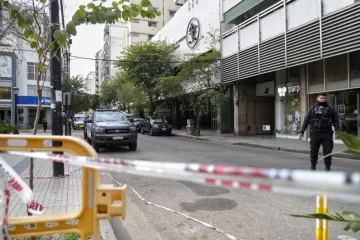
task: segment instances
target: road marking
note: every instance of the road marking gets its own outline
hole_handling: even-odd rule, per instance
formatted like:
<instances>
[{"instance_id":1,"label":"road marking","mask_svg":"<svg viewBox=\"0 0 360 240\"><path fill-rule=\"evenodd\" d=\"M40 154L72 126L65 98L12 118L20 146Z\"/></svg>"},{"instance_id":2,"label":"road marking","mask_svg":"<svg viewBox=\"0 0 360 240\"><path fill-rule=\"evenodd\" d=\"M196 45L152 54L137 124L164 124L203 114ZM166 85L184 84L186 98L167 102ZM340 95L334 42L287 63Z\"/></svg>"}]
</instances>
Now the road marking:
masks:
<instances>
[{"instance_id":1,"label":"road marking","mask_svg":"<svg viewBox=\"0 0 360 240\"><path fill-rule=\"evenodd\" d=\"M356 240L358 239L348 236L344 235L340 235L339 237L338 235L338 239L345 240Z\"/></svg>"}]
</instances>

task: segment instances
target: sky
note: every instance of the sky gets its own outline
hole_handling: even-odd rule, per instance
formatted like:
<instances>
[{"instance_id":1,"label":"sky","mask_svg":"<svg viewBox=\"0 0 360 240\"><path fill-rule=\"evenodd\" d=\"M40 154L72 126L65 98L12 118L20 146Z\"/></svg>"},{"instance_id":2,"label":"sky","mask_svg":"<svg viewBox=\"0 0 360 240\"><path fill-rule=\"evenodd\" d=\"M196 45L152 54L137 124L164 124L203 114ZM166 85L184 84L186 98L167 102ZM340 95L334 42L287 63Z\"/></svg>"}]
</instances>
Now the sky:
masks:
<instances>
[{"instance_id":1,"label":"sky","mask_svg":"<svg viewBox=\"0 0 360 240\"><path fill-rule=\"evenodd\" d=\"M74 37L72 37L72 43L70 51L72 56L76 56L85 57L95 58L95 53L102 48L103 44L103 34L104 24L98 24L96 25L83 25L77 27L77 35ZM90 72L95 70L95 61L91 60L75 59L71 58L70 65L71 76L81 75L85 76ZM85 5L91 2L91 0L65 0L64 3L65 24L69 21L75 12L81 4Z\"/></svg>"}]
</instances>

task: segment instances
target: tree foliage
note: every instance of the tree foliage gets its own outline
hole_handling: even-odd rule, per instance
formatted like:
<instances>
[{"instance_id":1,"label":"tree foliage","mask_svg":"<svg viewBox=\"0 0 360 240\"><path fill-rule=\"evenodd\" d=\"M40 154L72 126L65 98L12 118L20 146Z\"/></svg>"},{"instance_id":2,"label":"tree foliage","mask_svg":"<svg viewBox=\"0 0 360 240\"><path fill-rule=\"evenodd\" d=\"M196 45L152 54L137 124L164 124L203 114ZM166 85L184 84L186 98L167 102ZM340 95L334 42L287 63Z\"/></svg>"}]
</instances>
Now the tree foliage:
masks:
<instances>
[{"instance_id":1,"label":"tree foliage","mask_svg":"<svg viewBox=\"0 0 360 240\"><path fill-rule=\"evenodd\" d=\"M220 61L219 63L220 52L216 50L212 50L202 54L191 54L188 61L179 66L179 70L176 75L163 78L158 82L156 87L166 94L165 97L176 97L180 99L182 103L181 107L183 111L188 110L193 112L197 119L197 134L200 135L200 122L201 116L205 115L215 107L225 101L225 89L219 84L218 80L220 77Z\"/></svg>"},{"instance_id":2,"label":"tree foliage","mask_svg":"<svg viewBox=\"0 0 360 240\"><path fill-rule=\"evenodd\" d=\"M134 83L136 87L141 88L145 94L148 102L149 102L150 111L151 115L156 109L162 96L161 89L156 88L160 78L168 76L172 71L173 67L171 62L173 58L174 49L172 45L165 42L151 42L141 42L133 44L126 49L124 54L124 58L119 60L115 64L121 71L126 73L127 78Z\"/></svg>"},{"instance_id":3,"label":"tree foliage","mask_svg":"<svg viewBox=\"0 0 360 240\"><path fill-rule=\"evenodd\" d=\"M86 112L94 107L95 95L90 94L86 93L86 89L85 82L83 77L79 75L78 75L74 77L64 79L62 86L62 90L63 92L70 91L71 95L72 117L76 114L82 112Z\"/></svg>"},{"instance_id":4,"label":"tree foliage","mask_svg":"<svg viewBox=\"0 0 360 240\"><path fill-rule=\"evenodd\" d=\"M101 88L100 100L103 105L110 105L117 106L121 110L129 112L133 110L140 112L142 107L144 103L144 96L143 92L141 88L136 86L134 82L129 79L127 74L123 72L118 72L110 81L102 85Z\"/></svg>"}]
</instances>

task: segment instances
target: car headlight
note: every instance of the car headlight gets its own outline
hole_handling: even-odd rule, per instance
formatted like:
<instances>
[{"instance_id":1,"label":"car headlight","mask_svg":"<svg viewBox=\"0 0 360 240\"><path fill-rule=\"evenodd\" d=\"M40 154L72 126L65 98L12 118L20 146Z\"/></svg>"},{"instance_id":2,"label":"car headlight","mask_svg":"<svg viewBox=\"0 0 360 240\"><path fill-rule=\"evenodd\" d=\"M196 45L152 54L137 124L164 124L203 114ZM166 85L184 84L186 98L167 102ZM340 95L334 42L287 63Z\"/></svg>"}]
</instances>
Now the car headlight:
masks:
<instances>
[{"instance_id":1,"label":"car headlight","mask_svg":"<svg viewBox=\"0 0 360 240\"><path fill-rule=\"evenodd\" d=\"M95 132L98 133L104 133L105 132L105 128L104 128L97 126L95 128Z\"/></svg>"},{"instance_id":2,"label":"car headlight","mask_svg":"<svg viewBox=\"0 0 360 240\"><path fill-rule=\"evenodd\" d=\"M135 126L132 126L129 128L130 132L137 132L137 130Z\"/></svg>"}]
</instances>

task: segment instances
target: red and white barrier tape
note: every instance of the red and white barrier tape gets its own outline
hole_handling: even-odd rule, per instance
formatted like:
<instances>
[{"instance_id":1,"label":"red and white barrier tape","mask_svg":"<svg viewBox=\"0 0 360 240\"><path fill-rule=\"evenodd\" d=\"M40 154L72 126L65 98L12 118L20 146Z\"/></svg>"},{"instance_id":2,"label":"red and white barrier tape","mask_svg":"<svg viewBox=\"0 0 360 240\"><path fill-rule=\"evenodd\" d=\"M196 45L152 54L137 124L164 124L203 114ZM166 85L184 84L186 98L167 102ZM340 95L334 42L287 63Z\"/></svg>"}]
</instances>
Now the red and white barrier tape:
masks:
<instances>
[{"instance_id":1,"label":"red and white barrier tape","mask_svg":"<svg viewBox=\"0 0 360 240\"><path fill-rule=\"evenodd\" d=\"M37 202L33 200L33 193L31 189L29 187L15 171L0 157L0 169L4 171L5 176L7 179L8 184L12 186L20 197L25 205L27 206L29 212L34 215L41 215L43 212L43 206Z\"/></svg>"},{"instance_id":2,"label":"red and white barrier tape","mask_svg":"<svg viewBox=\"0 0 360 240\"><path fill-rule=\"evenodd\" d=\"M147 200L143 197L133 188L129 186L126 187L131 190L139 199L149 205L151 205L164 210L169 211L182 216L188 219L192 220L205 226L222 234L232 240L240 240L240 238L238 238L230 234L229 234L222 230L208 223L207 223L195 218L180 212L164 206L157 204L151 202ZM109 177L115 182L119 185L123 185L122 184L109 174L105 173L100 173L103 175L105 175Z\"/></svg>"},{"instance_id":3,"label":"red and white barrier tape","mask_svg":"<svg viewBox=\"0 0 360 240\"><path fill-rule=\"evenodd\" d=\"M1 226L0 239L8 240L9 239L8 226L9 208L10 202L10 190L9 190L5 175L5 172L0 170L0 197L1 197L0 201L3 206L4 210L0 224Z\"/></svg>"},{"instance_id":4,"label":"red and white barrier tape","mask_svg":"<svg viewBox=\"0 0 360 240\"><path fill-rule=\"evenodd\" d=\"M223 166L189 163L171 163L131 160L125 160L110 158L95 158L80 156L73 156L57 155L50 153L19 152L9 151L9 154L67 163L79 166L108 171L152 177L189 181L205 184L237 188L242 188L259 191L264 191L305 196L314 196L323 193L330 197L340 198L346 201L360 202L360 173L328 172L299 170L281 169L271 169Z\"/></svg>"}]
</instances>

